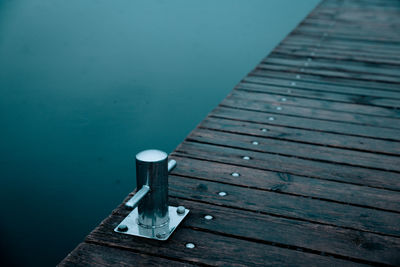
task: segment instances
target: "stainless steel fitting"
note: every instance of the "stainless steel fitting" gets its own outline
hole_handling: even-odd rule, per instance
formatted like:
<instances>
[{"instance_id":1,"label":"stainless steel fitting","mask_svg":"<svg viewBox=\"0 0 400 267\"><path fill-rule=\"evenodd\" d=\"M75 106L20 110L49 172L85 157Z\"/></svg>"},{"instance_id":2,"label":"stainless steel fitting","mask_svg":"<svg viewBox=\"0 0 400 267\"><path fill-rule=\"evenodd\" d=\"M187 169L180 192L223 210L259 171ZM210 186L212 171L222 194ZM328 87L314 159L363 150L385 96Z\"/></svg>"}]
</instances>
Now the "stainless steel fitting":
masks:
<instances>
[{"instance_id":1,"label":"stainless steel fitting","mask_svg":"<svg viewBox=\"0 0 400 267\"><path fill-rule=\"evenodd\" d=\"M125 204L126 207L133 210L115 229L116 232L161 240L166 240L172 233L187 214L190 211L181 206L179 208L168 206L168 174L176 165L176 161L172 160L168 162L168 154L159 150L152 149L140 152L136 156L136 176L138 192ZM127 229L123 227L124 231L121 231L120 225L125 225Z\"/></svg>"}]
</instances>

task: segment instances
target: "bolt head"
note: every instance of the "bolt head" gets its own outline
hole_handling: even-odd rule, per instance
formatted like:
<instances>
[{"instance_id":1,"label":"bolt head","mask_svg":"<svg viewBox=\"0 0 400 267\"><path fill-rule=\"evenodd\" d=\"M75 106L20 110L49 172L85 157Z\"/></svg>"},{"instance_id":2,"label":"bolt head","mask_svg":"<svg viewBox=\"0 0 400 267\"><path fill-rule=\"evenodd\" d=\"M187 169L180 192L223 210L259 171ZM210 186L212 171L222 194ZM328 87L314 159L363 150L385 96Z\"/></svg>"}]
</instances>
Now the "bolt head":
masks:
<instances>
[{"instance_id":1,"label":"bolt head","mask_svg":"<svg viewBox=\"0 0 400 267\"><path fill-rule=\"evenodd\" d=\"M167 234L166 232L161 232L163 233L157 233L156 236L158 239L164 238Z\"/></svg>"},{"instance_id":2,"label":"bolt head","mask_svg":"<svg viewBox=\"0 0 400 267\"><path fill-rule=\"evenodd\" d=\"M191 249L195 248L195 244L191 243L186 243L185 247Z\"/></svg>"},{"instance_id":3,"label":"bolt head","mask_svg":"<svg viewBox=\"0 0 400 267\"><path fill-rule=\"evenodd\" d=\"M212 220L213 218L214 217L210 215L206 215L203 217L207 220Z\"/></svg>"},{"instance_id":4,"label":"bolt head","mask_svg":"<svg viewBox=\"0 0 400 267\"><path fill-rule=\"evenodd\" d=\"M267 132L268 130L269 129L263 128L259 129L263 132Z\"/></svg>"},{"instance_id":5,"label":"bolt head","mask_svg":"<svg viewBox=\"0 0 400 267\"><path fill-rule=\"evenodd\" d=\"M127 225L123 224L120 224L118 227L118 231L122 232L126 232L128 229Z\"/></svg>"},{"instance_id":6,"label":"bolt head","mask_svg":"<svg viewBox=\"0 0 400 267\"><path fill-rule=\"evenodd\" d=\"M249 160L252 159L248 156L243 156L242 159L247 160Z\"/></svg>"},{"instance_id":7,"label":"bolt head","mask_svg":"<svg viewBox=\"0 0 400 267\"><path fill-rule=\"evenodd\" d=\"M235 172L230 175L234 177L238 177L241 175L239 173Z\"/></svg>"},{"instance_id":8,"label":"bolt head","mask_svg":"<svg viewBox=\"0 0 400 267\"><path fill-rule=\"evenodd\" d=\"M176 214L183 215L185 212L185 207L183 206L178 206L176 212L178 213Z\"/></svg>"},{"instance_id":9,"label":"bolt head","mask_svg":"<svg viewBox=\"0 0 400 267\"><path fill-rule=\"evenodd\" d=\"M227 194L228 193L222 191L218 193L220 197L221 196L226 196Z\"/></svg>"},{"instance_id":10,"label":"bolt head","mask_svg":"<svg viewBox=\"0 0 400 267\"><path fill-rule=\"evenodd\" d=\"M273 121L276 119L273 117L269 117L268 120Z\"/></svg>"}]
</instances>

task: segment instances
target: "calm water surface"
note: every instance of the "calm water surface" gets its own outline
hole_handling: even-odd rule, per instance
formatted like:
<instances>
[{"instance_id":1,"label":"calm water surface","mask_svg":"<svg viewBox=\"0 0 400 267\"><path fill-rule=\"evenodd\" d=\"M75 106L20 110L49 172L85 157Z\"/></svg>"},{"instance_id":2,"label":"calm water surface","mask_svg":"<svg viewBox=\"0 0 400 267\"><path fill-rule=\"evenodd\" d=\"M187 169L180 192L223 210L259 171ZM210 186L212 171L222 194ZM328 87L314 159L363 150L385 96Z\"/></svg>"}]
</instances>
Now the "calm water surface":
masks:
<instances>
[{"instance_id":1,"label":"calm water surface","mask_svg":"<svg viewBox=\"0 0 400 267\"><path fill-rule=\"evenodd\" d=\"M53 266L61 260L135 187L134 155L141 150L154 147L171 152L185 137L273 47L277 45L316 4L319 0L287 0L237 1L229 0L175 1L37 0L0 1L0 217L0 265Z\"/></svg>"}]
</instances>

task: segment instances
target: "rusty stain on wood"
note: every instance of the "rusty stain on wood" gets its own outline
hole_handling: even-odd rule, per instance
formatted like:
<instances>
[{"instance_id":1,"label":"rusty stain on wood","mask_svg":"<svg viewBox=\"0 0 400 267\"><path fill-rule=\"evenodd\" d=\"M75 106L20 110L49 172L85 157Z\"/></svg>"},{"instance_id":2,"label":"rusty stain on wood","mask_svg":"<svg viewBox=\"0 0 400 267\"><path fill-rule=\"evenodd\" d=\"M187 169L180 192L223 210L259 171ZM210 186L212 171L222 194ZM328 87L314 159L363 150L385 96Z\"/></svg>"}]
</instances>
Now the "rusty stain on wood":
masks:
<instances>
[{"instance_id":1,"label":"rusty stain on wood","mask_svg":"<svg viewBox=\"0 0 400 267\"><path fill-rule=\"evenodd\" d=\"M113 230L129 212L120 205L73 251L61 262L59 266L107 266L116 265L207 266L298 265L315 266L400 265L400 2L393 0L323 0L309 15L280 45L237 85L231 93L177 148L170 156L179 163L169 177L170 205L183 205L191 210L190 215L167 242L144 239L115 233ZM189 249L186 243L193 243L196 247Z\"/></svg>"}]
</instances>

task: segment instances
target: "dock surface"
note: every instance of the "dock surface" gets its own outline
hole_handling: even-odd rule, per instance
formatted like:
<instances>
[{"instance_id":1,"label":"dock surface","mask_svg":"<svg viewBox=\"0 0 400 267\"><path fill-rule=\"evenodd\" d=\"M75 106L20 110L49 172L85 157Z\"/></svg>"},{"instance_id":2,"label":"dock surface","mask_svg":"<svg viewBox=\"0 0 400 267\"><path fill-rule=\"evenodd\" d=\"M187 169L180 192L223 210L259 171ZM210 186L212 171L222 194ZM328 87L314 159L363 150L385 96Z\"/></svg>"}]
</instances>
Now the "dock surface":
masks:
<instances>
[{"instance_id":1,"label":"dock surface","mask_svg":"<svg viewBox=\"0 0 400 267\"><path fill-rule=\"evenodd\" d=\"M400 0L324 0L257 67L242 80L219 106L211 112L171 155L179 163L169 176L170 205L184 205L191 212L167 242L144 239L117 233L113 230L129 212L121 205L107 218L72 252L61 262L59 266L129 266L150 265L173 266L219 266L288 265L319 266L400 265ZM194 244L194 248L186 248L188 243Z\"/></svg>"}]
</instances>

